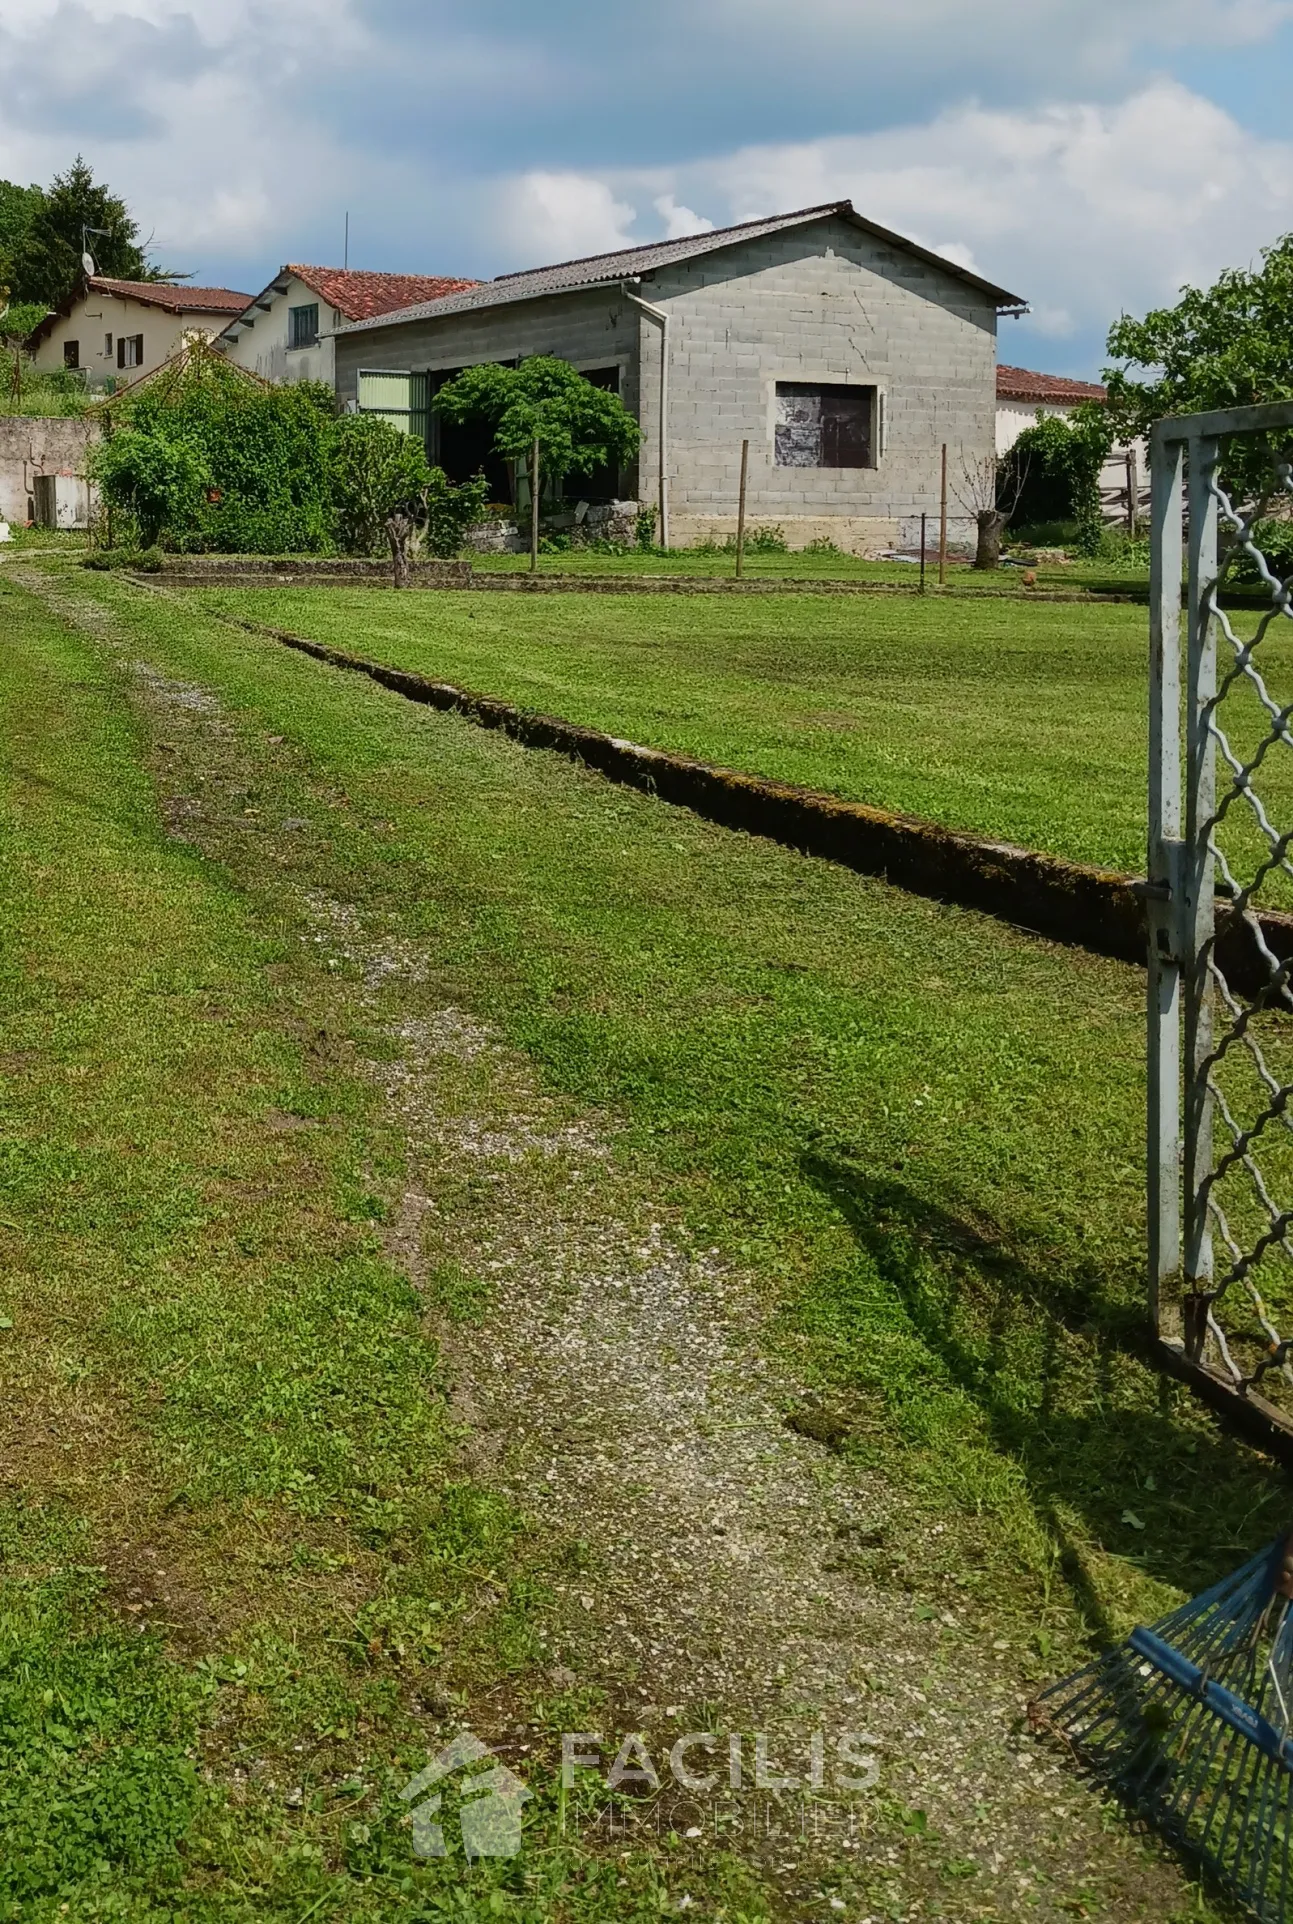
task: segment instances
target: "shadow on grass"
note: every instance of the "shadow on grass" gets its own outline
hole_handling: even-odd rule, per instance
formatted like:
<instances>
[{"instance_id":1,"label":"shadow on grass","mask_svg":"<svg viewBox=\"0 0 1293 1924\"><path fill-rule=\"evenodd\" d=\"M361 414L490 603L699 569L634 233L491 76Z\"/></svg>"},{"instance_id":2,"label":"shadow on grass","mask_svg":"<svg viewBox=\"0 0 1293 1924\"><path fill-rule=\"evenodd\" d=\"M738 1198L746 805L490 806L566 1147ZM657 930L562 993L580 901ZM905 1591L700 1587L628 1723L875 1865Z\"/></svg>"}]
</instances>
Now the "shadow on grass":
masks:
<instances>
[{"instance_id":1,"label":"shadow on grass","mask_svg":"<svg viewBox=\"0 0 1293 1924\"><path fill-rule=\"evenodd\" d=\"M1102 1583L1092 1580L1091 1551L1112 1551L1145 1576L1195 1594L1290 1523L1288 1479L1267 1459L1227 1434L1183 1387L1157 1372L1150 1362L1143 1312L1135 1297L1137 1278L1057 1256L1052 1260L1015 1254L1006 1231L959 1217L902 1181L870 1175L838 1156L818 1151L804 1158L804 1173L836 1206L926 1358L925 1372L976 1412L982 1435L1020 1471L1031 1502L1055 1546L1076 1607L1096 1642L1112 1642L1126 1627L1112 1622ZM875 1379L860 1334L856 1380Z\"/></svg>"}]
</instances>

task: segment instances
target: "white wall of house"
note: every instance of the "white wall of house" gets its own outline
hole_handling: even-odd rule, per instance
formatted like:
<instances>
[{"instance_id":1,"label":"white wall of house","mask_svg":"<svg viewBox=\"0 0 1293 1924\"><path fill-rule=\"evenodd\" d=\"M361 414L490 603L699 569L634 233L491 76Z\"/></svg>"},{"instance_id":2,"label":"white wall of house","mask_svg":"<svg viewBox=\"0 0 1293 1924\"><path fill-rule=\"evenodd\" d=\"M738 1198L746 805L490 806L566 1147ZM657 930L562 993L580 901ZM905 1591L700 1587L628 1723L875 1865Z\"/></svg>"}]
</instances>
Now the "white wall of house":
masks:
<instances>
[{"instance_id":1,"label":"white wall of house","mask_svg":"<svg viewBox=\"0 0 1293 1924\"><path fill-rule=\"evenodd\" d=\"M296 276L282 275L220 338L220 346L231 361L275 383L312 380L334 385L335 365L331 330L345 324L345 317ZM316 309L318 340L307 346L293 346L292 310L305 310Z\"/></svg>"},{"instance_id":2,"label":"white wall of house","mask_svg":"<svg viewBox=\"0 0 1293 1924\"><path fill-rule=\"evenodd\" d=\"M183 347L185 339L195 334L214 337L225 323L224 315L185 310L177 314L138 300L91 289L74 301L68 316L57 316L33 357L37 368L45 371L65 367L67 344L76 344L76 360L92 387L102 387L109 376L122 383L153 371ZM119 344L123 337L132 344L142 342L139 359L121 365Z\"/></svg>"},{"instance_id":3,"label":"white wall of house","mask_svg":"<svg viewBox=\"0 0 1293 1924\"><path fill-rule=\"evenodd\" d=\"M1040 402L998 398L996 409L996 448L999 455L1004 455L1015 443L1021 433L1035 425L1039 418L1068 417L1075 404L1059 402Z\"/></svg>"}]
</instances>

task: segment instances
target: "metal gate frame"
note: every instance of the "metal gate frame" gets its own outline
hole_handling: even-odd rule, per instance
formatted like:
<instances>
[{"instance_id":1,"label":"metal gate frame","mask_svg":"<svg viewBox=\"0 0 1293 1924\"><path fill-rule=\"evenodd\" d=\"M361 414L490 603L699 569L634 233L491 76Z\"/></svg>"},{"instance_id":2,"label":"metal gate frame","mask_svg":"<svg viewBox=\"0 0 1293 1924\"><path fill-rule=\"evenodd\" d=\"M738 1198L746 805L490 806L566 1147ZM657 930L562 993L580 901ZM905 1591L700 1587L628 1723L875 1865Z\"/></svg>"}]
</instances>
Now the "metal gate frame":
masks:
<instances>
[{"instance_id":1,"label":"metal gate frame","mask_svg":"<svg viewBox=\"0 0 1293 1924\"><path fill-rule=\"evenodd\" d=\"M1214 1173L1214 1012L1218 982L1234 1006L1216 963L1215 856L1212 836L1217 806L1218 515L1224 512L1242 543L1248 538L1216 481L1223 438L1293 428L1292 402L1215 411L1160 421L1151 436L1151 566L1148 874L1145 892L1148 927L1148 1189L1150 1321L1164 1363L1221 1408L1228 1408L1257 1440L1287 1456L1293 1440L1293 1416L1267 1401L1254 1386L1266 1369L1285 1368L1293 1349L1262 1315L1272 1354L1253 1379L1237 1368L1212 1313L1214 1274L1210 1196ZM1260 1008L1276 997L1293 1008L1292 968L1269 952L1241 889L1234 907L1252 929L1270 978L1255 1000ZM1272 1228L1261 1241L1279 1240L1292 1256L1293 1209L1280 1212L1266 1195ZM1273 598L1269 619L1289 612L1291 593L1260 562ZM1270 742L1293 742L1293 730L1267 706L1276 723ZM1184 635L1182 631L1182 570L1187 561ZM1231 786L1243 793L1251 766ZM1217 1348L1225 1368L1213 1365L1208 1349Z\"/></svg>"}]
</instances>

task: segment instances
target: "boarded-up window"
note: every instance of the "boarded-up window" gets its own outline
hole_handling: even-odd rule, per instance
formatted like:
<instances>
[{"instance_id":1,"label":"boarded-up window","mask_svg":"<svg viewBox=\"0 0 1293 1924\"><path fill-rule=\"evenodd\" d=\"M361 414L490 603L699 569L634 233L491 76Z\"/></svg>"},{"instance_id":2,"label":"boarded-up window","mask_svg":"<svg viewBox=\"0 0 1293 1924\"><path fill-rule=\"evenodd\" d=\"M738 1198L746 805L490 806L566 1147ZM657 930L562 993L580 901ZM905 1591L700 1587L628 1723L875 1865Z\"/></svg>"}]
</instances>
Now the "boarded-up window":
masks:
<instances>
[{"instance_id":1,"label":"boarded-up window","mask_svg":"<svg viewBox=\"0 0 1293 1924\"><path fill-rule=\"evenodd\" d=\"M869 386L778 383L776 393L775 449L777 466L817 468L862 468L874 466L874 426L876 410L876 389Z\"/></svg>"}]
</instances>

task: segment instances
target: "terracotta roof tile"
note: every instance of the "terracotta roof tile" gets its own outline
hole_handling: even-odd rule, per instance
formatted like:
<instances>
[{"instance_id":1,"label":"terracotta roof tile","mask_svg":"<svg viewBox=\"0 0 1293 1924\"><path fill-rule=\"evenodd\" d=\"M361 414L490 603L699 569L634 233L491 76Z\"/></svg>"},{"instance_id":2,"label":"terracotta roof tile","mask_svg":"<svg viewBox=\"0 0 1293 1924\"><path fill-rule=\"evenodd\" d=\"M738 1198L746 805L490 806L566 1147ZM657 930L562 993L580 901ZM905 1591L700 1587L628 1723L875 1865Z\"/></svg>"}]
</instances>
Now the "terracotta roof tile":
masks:
<instances>
[{"instance_id":1,"label":"terracotta roof tile","mask_svg":"<svg viewBox=\"0 0 1293 1924\"><path fill-rule=\"evenodd\" d=\"M999 365L997 369L997 396L999 400L1016 400L1028 402L1076 403L1088 400L1105 401L1108 392L1103 385L1054 376L1006 365Z\"/></svg>"},{"instance_id":2,"label":"terracotta roof tile","mask_svg":"<svg viewBox=\"0 0 1293 1924\"><path fill-rule=\"evenodd\" d=\"M435 302L442 298L467 291L479 283L463 278L389 273L339 269L287 263L281 272L293 274L352 322L371 319L410 305Z\"/></svg>"},{"instance_id":3,"label":"terracotta roof tile","mask_svg":"<svg viewBox=\"0 0 1293 1924\"><path fill-rule=\"evenodd\" d=\"M95 275L87 283L88 291L115 295L158 307L170 312L212 312L233 313L243 311L253 298L249 294L225 288L196 286L186 283L133 282Z\"/></svg>"}]
</instances>

